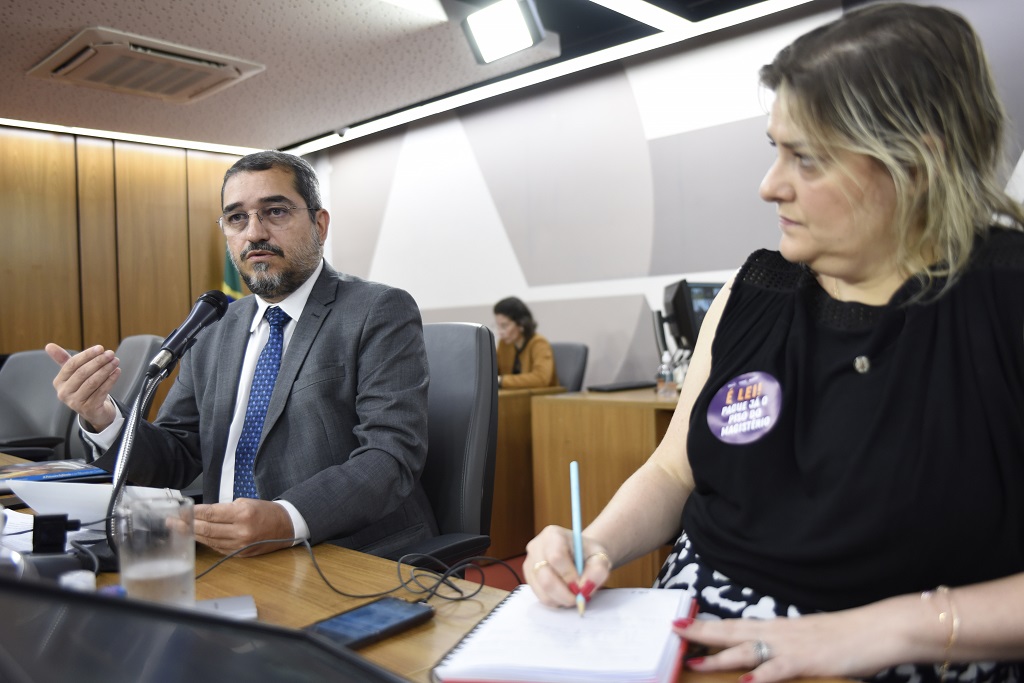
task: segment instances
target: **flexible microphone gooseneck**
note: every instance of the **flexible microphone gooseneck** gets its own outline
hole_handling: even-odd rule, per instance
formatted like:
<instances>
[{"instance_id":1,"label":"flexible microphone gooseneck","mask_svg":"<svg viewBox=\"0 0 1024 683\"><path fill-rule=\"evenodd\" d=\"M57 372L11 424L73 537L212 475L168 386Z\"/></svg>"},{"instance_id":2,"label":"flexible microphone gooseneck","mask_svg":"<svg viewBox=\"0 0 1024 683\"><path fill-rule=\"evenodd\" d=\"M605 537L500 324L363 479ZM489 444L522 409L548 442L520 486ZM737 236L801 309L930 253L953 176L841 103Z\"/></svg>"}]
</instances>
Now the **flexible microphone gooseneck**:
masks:
<instances>
[{"instance_id":1,"label":"flexible microphone gooseneck","mask_svg":"<svg viewBox=\"0 0 1024 683\"><path fill-rule=\"evenodd\" d=\"M169 375L172 367L196 341L196 336L205 328L221 319L228 308L229 300L221 291L210 290L199 297L185 321L166 338L160 350L151 362L143 385L135 399L130 413L125 422L124 430L113 473L113 484L106 517L106 533L108 546L116 558L117 549L114 534L114 514L121 502L127 478L127 466L134 444L135 435L141 416L147 413L159 383Z\"/></svg>"},{"instance_id":2,"label":"flexible microphone gooseneck","mask_svg":"<svg viewBox=\"0 0 1024 683\"><path fill-rule=\"evenodd\" d=\"M150 363L146 376L152 377L171 368L194 343L199 332L222 317L228 308L229 298L219 290L212 290L200 295L185 321L164 340L159 351Z\"/></svg>"}]
</instances>

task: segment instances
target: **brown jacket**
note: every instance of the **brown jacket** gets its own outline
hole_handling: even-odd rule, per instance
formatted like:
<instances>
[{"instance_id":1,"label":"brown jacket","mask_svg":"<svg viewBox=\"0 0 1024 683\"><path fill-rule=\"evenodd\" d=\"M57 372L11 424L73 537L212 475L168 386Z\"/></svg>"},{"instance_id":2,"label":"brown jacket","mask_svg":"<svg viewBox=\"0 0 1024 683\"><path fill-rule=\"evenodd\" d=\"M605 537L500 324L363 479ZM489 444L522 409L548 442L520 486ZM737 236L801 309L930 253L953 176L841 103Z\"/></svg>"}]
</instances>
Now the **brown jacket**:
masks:
<instances>
[{"instance_id":1,"label":"brown jacket","mask_svg":"<svg viewBox=\"0 0 1024 683\"><path fill-rule=\"evenodd\" d=\"M513 345L499 341L496 354L497 358L498 373L501 377L501 388L526 388L558 386L552 349L548 340L541 335L535 333L519 354L521 370L519 374L512 374L516 351Z\"/></svg>"}]
</instances>

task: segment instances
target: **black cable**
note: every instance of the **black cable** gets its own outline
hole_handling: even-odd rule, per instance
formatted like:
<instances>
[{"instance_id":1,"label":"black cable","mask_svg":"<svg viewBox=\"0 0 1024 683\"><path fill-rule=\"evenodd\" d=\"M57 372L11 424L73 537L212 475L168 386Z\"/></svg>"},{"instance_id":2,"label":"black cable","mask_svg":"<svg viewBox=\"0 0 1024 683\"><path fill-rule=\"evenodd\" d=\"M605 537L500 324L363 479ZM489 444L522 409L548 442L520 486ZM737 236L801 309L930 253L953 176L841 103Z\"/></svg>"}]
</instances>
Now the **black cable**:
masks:
<instances>
[{"instance_id":1,"label":"black cable","mask_svg":"<svg viewBox=\"0 0 1024 683\"><path fill-rule=\"evenodd\" d=\"M75 549L85 554L91 559L93 566L92 573L98 575L100 572L100 563L98 558L92 550L77 540L72 540L68 543Z\"/></svg>"},{"instance_id":2,"label":"black cable","mask_svg":"<svg viewBox=\"0 0 1024 683\"><path fill-rule=\"evenodd\" d=\"M419 601L429 601L435 597L451 601L461 601L475 597L483 588L485 575L482 567L475 563L483 561L499 564L509 571L517 584L522 583L522 579L511 565L500 559L488 556L475 556L460 561L450 566L435 557L424 554L408 554L400 557L396 565L398 585L385 591L367 594L348 593L333 585L320 567L310 544L307 539L284 538L257 541L244 546L222 557L209 567L194 577L198 580L228 560L255 546L272 543L301 543L306 549L316 571L327 586L336 593L345 597L360 599L381 597L402 589L417 595L426 595ZM476 589L466 595L450 578L463 578L467 569L477 570L480 579ZM74 548L87 554L93 562L93 572L99 574L99 559L83 542L75 540L69 543ZM412 560L422 562L426 560L438 566L438 570L412 564ZM83 528L111 520L109 516L79 525ZM455 596L440 593L442 586L446 586L459 594ZM1 536L12 536L30 533L32 528L18 532L6 533ZM409 579L402 578L403 565L409 567ZM91 545L102 541L98 540L86 542ZM426 582L423 577L431 577Z\"/></svg>"},{"instance_id":3,"label":"black cable","mask_svg":"<svg viewBox=\"0 0 1024 683\"><path fill-rule=\"evenodd\" d=\"M32 528L19 531L0 534L0 537L7 537L20 535L33 532Z\"/></svg>"},{"instance_id":4,"label":"black cable","mask_svg":"<svg viewBox=\"0 0 1024 683\"><path fill-rule=\"evenodd\" d=\"M195 576L196 581L201 578L216 568L229 559L250 548L260 545L271 543L294 543L303 539L289 538L281 539L268 539L251 543L235 550L221 558L205 570Z\"/></svg>"},{"instance_id":5,"label":"black cable","mask_svg":"<svg viewBox=\"0 0 1024 683\"><path fill-rule=\"evenodd\" d=\"M91 570L93 574L99 574L100 563L96 554L81 541L77 540L69 540L68 543L74 549L88 556L91 560L93 567ZM104 518L83 524L77 520L68 520L68 524L69 530L79 530L86 527L103 522L106 522L107 518ZM22 531L0 534L0 536L14 536L34 532L33 527ZM96 539L92 544L102 541L104 539ZM78 526L71 528L73 523Z\"/></svg>"},{"instance_id":6,"label":"black cable","mask_svg":"<svg viewBox=\"0 0 1024 683\"><path fill-rule=\"evenodd\" d=\"M106 522L107 518L104 518L83 524L74 520L68 520L68 523L77 522L80 526L73 529L69 528L70 531L76 531L88 526L102 522ZM0 537L16 536L33 532L34 528L28 528L20 531L0 534Z\"/></svg>"},{"instance_id":7,"label":"black cable","mask_svg":"<svg viewBox=\"0 0 1024 683\"><path fill-rule=\"evenodd\" d=\"M423 602L436 598L452 601L471 600L485 587L483 568L475 562L484 561L499 564L507 569L513 576L517 584L522 583L522 579L512 566L500 559L487 556L475 556L460 561L450 566L433 556L422 554L411 554L400 557L397 564L398 584L394 587L383 591L367 594L348 593L334 586L324 573L316 558L311 545L306 539L290 539L285 538L259 541L244 546L224 556L195 577L198 580L225 562L252 547L270 543L293 543L300 542L306 548L315 569L328 588L342 596L357 599L365 599L386 596L403 588L414 595L426 595L419 600ZM449 579L458 578L467 569L475 569L481 576L476 589L467 594ZM440 571L413 565L407 562L410 558L421 561L428 560L441 568ZM457 596L438 593L444 585L458 592ZM409 568L409 579L402 577L403 564ZM425 581L423 577L430 577L430 581Z\"/></svg>"},{"instance_id":8,"label":"black cable","mask_svg":"<svg viewBox=\"0 0 1024 683\"><path fill-rule=\"evenodd\" d=\"M429 600L436 596L443 599L454 601L466 600L476 596L483 589L485 575L483 569L477 562L484 561L499 564L507 569L513 576L517 584L522 583L522 579L514 569L507 563L500 559L488 556L476 556L464 559L450 566L432 556L423 554L413 554L399 557L399 576L401 580L400 566L411 558L421 561L427 559L443 568L441 572L419 567L419 571L428 573L438 578L432 586L425 586L417 581L420 590L414 590L405 584L406 589L412 592L427 592L425 600ZM475 569L479 574L478 588L470 593L455 598L437 593L442 584L447 583L447 579L460 576L467 569ZM416 568L413 568L413 578L416 578Z\"/></svg>"}]
</instances>

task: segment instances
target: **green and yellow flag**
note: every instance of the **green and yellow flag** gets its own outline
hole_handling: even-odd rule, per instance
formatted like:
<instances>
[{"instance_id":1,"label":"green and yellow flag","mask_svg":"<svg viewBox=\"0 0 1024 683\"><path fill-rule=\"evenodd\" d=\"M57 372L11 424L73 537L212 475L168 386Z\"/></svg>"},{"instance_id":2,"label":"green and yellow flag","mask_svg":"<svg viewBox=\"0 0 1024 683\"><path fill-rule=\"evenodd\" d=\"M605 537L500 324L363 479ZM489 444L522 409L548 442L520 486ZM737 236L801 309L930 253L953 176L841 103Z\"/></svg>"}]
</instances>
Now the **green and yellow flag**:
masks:
<instances>
[{"instance_id":1,"label":"green and yellow flag","mask_svg":"<svg viewBox=\"0 0 1024 683\"><path fill-rule=\"evenodd\" d=\"M231 259L229 254L225 251L224 275L221 290L226 295L232 300L236 300L245 296L240 276Z\"/></svg>"}]
</instances>

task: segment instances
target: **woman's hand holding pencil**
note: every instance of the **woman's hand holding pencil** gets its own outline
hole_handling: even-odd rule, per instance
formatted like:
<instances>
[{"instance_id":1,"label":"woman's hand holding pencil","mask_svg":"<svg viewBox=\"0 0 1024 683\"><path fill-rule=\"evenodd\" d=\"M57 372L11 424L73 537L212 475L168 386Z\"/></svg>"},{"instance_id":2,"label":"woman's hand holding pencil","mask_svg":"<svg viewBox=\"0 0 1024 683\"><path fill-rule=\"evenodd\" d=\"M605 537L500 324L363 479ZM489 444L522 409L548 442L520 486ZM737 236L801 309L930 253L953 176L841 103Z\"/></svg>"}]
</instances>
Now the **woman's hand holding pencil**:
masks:
<instances>
[{"instance_id":1,"label":"woman's hand holding pencil","mask_svg":"<svg viewBox=\"0 0 1024 683\"><path fill-rule=\"evenodd\" d=\"M597 589L605 583L613 567L613 562L606 548L596 541L585 537L582 532L579 498L579 481L578 466L575 461L570 464L571 496L573 524L572 530L552 525L547 527L527 545L527 556L523 564L527 581L541 602L550 606L570 607L575 604L583 617L586 603Z\"/></svg>"}]
</instances>

